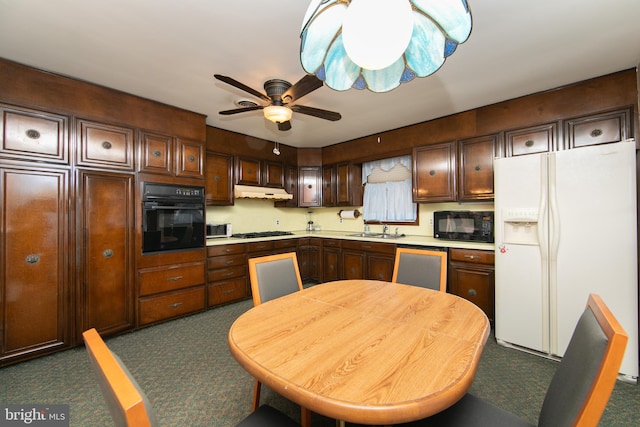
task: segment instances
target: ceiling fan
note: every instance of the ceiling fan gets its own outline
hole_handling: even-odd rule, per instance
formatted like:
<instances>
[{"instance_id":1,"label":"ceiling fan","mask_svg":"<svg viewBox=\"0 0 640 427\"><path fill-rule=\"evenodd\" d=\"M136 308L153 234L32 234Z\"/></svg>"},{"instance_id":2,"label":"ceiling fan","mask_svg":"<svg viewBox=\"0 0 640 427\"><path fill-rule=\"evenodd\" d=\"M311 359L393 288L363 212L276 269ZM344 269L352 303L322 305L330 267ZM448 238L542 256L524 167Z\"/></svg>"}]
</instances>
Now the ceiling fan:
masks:
<instances>
[{"instance_id":1,"label":"ceiling fan","mask_svg":"<svg viewBox=\"0 0 640 427\"><path fill-rule=\"evenodd\" d=\"M262 109L265 117L269 120L277 124L280 131L286 131L292 129L290 120L293 112L304 114L332 121L340 120L341 116L339 113L321 109L299 105L291 105L297 100L324 85L315 75L307 74L293 85L285 80L277 79L268 80L263 84L266 95L243 84L232 78L223 75L215 74L214 78L244 91L264 101L270 102L267 106L246 102L239 108L218 112L222 115L230 115Z\"/></svg>"}]
</instances>

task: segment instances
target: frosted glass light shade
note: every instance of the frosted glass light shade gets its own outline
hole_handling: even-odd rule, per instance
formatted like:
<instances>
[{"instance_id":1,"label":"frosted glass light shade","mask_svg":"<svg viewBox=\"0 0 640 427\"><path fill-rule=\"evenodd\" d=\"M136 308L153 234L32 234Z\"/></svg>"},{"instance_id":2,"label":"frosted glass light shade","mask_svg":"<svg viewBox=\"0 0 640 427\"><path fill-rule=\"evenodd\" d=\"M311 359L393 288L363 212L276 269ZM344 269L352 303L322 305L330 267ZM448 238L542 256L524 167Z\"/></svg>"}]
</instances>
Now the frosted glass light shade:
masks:
<instances>
[{"instance_id":1,"label":"frosted glass light shade","mask_svg":"<svg viewBox=\"0 0 640 427\"><path fill-rule=\"evenodd\" d=\"M290 120L292 116L292 110L287 107L283 106L272 105L266 107L263 109L264 117L269 120L275 123L283 123Z\"/></svg>"},{"instance_id":2,"label":"frosted glass light shade","mask_svg":"<svg viewBox=\"0 0 640 427\"><path fill-rule=\"evenodd\" d=\"M351 60L362 68L370 70L377 70L385 68L392 64L400 58L408 46L413 30L413 20L411 4L408 0L352 0L347 9L342 26L342 37L345 51Z\"/></svg>"}]
</instances>

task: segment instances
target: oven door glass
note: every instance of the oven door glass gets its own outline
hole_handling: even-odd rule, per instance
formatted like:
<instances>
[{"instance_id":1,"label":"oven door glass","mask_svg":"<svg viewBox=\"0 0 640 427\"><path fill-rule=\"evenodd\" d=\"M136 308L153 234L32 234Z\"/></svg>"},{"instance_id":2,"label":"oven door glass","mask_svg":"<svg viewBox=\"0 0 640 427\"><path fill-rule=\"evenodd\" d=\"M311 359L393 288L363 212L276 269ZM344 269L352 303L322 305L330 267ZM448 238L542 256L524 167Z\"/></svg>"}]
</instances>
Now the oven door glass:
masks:
<instances>
[{"instance_id":1,"label":"oven door glass","mask_svg":"<svg viewBox=\"0 0 640 427\"><path fill-rule=\"evenodd\" d=\"M143 211L143 253L200 248L204 247L205 237L204 206L185 203L175 203L149 202L144 204Z\"/></svg>"}]
</instances>

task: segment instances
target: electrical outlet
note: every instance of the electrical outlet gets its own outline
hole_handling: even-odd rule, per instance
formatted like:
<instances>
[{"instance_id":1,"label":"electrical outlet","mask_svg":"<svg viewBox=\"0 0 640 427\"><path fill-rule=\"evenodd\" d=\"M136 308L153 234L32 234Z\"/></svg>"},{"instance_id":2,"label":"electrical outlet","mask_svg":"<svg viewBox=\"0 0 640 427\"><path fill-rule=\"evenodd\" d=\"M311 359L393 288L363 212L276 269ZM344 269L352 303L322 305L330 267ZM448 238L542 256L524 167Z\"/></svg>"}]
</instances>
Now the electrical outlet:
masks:
<instances>
[{"instance_id":1,"label":"electrical outlet","mask_svg":"<svg viewBox=\"0 0 640 427\"><path fill-rule=\"evenodd\" d=\"M279 226L280 224L279 218L278 220L277 218L275 222L276 226Z\"/></svg>"},{"instance_id":2,"label":"electrical outlet","mask_svg":"<svg viewBox=\"0 0 640 427\"><path fill-rule=\"evenodd\" d=\"M432 226L434 225L434 221L432 216L430 219L429 217L429 225Z\"/></svg>"}]
</instances>

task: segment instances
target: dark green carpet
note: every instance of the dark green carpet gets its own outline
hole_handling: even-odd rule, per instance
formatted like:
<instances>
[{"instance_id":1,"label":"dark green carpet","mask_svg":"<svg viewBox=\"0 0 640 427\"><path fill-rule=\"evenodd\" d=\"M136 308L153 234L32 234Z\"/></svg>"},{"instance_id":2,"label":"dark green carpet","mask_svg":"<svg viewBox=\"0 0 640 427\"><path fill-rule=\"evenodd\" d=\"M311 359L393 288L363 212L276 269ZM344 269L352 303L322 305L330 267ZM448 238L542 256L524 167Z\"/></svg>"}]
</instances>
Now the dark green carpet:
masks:
<instances>
[{"instance_id":1,"label":"dark green carpet","mask_svg":"<svg viewBox=\"0 0 640 427\"><path fill-rule=\"evenodd\" d=\"M233 320L252 306L252 301L248 300L105 340L108 346L121 357L148 395L163 426L233 426L250 412L253 379L232 359L227 346L227 332ZM47 404L70 404L71 426L113 426L90 367L84 346L70 350L0 369L0 402L6 404L42 403ZM472 390L476 394L535 423L548 384L556 366L555 362L499 346L490 338L485 350ZM638 409L640 405L640 390L638 386L618 382L600 425L605 426L638 426ZM264 387L262 403L268 403L286 412L295 419L299 419L299 408ZM335 422L314 413L313 427L335 426Z\"/></svg>"}]
</instances>

